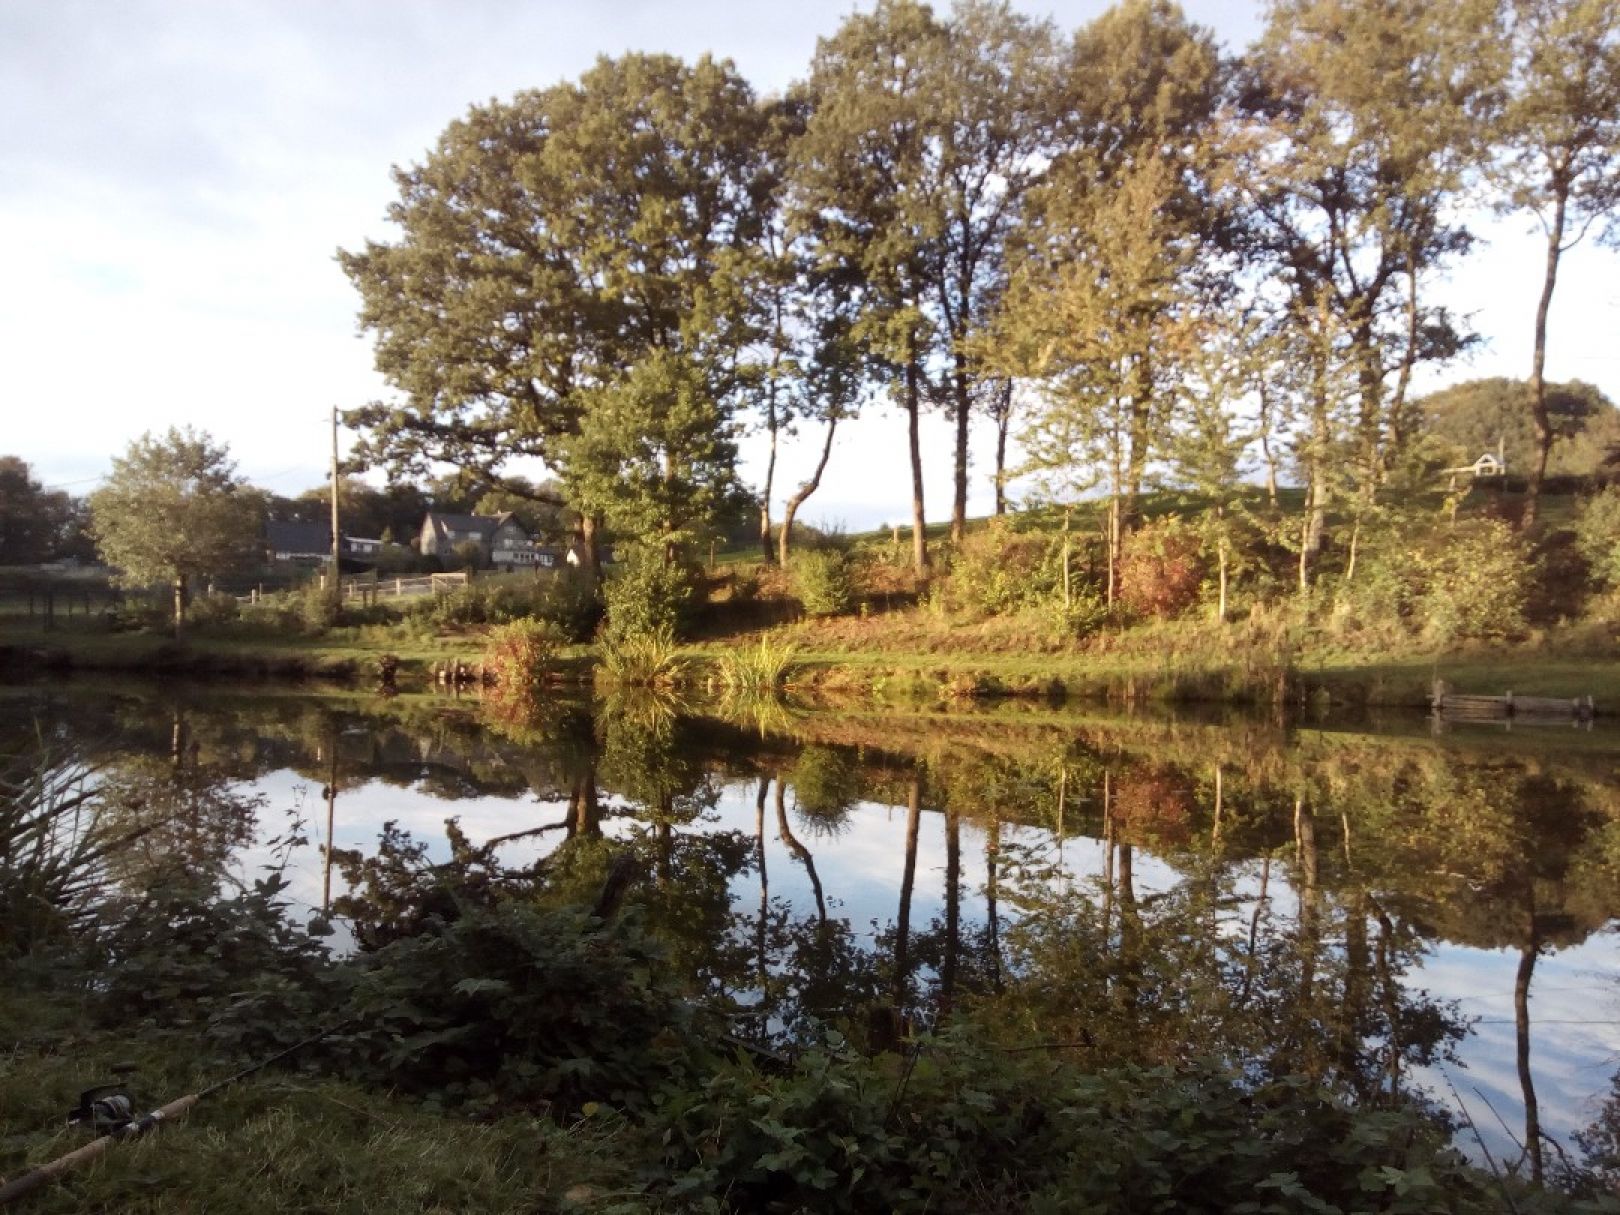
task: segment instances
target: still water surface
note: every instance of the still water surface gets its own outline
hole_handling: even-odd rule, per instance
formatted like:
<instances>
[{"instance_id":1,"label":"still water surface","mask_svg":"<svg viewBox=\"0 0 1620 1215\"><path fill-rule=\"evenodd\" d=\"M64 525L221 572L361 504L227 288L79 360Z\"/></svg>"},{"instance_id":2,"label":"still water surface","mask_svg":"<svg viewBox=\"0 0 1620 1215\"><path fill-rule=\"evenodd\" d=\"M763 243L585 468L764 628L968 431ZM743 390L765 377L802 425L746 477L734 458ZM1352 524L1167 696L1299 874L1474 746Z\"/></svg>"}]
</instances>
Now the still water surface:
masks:
<instances>
[{"instance_id":1,"label":"still water surface","mask_svg":"<svg viewBox=\"0 0 1620 1215\"><path fill-rule=\"evenodd\" d=\"M385 824L398 824L440 862L448 858L447 818L475 845L498 839L501 864L524 867L616 841L646 858L645 912L695 983L734 1003L757 1034L792 1037L814 1025L894 1008L919 1025L960 1007L1001 1019L1011 1036L1074 1033L1097 1049L1158 1058L1217 1053L1255 1067L1314 1072L1367 1096L1398 1086L1472 1115L1493 1152L1517 1159L1530 1117L1563 1146L1602 1115L1620 1060L1620 783L1620 734L1603 722L1595 730L1462 728L1435 733L1423 718L1350 723L1122 716L1025 706L982 712L770 709L741 721L648 699L558 705L515 725L474 702L336 700L269 691L237 696L181 688L71 686L15 691L0 700L0 729L9 748L40 729L95 755L132 805L176 824L149 837L119 872L130 882L176 855L241 877L284 864L300 915L340 906L349 889L340 860L374 855ZM294 826L308 843L281 847Z\"/></svg>"}]
</instances>

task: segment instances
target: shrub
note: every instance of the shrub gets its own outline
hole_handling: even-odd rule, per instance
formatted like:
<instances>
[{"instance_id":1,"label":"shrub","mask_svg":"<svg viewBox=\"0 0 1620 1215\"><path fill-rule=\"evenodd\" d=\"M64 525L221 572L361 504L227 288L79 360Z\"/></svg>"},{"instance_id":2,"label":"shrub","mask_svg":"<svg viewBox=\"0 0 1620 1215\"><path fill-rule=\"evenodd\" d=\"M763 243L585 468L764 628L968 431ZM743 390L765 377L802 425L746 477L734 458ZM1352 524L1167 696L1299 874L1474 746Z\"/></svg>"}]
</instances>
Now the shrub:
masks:
<instances>
[{"instance_id":1,"label":"shrub","mask_svg":"<svg viewBox=\"0 0 1620 1215\"><path fill-rule=\"evenodd\" d=\"M1583 502L1578 512L1575 527L1576 546L1587 563L1594 581L1606 587L1620 587L1620 487L1611 486L1599 494Z\"/></svg>"},{"instance_id":2,"label":"shrub","mask_svg":"<svg viewBox=\"0 0 1620 1215\"><path fill-rule=\"evenodd\" d=\"M1502 1209L1498 1184L1445 1145L1443 1132L1409 1109L1358 1111L1306 1081L1251 1082L1213 1063L1195 1062L1178 1068L1115 1066L1093 1073L1040 1053L1008 1055L958 1033L919 1045L919 1063L904 1068L854 1055L840 1040L800 1057L784 1074L768 1075L740 1065L719 1071L697 1091L669 1095L659 1112L663 1172L654 1182L667 1200L685 1209L873 1212L1062 1211L1492 1211Z\"/></svg>"},{"instance_id":3,"label":"shrub","mask_svg":"<svg viewBox=\"0 0 1620 1215\"><path fill-rule=\"evenodd\" d=\"M794 590L806 612L813 616L834 616L849 611L854 599L853 575L849 561L842 552L831 549L800 551L793 555L791 568Z\"/></svg>"},{"instance_id":4,"label":"shrub","mask_svg":"<svg viewBox=\"0 0 1620 1215\"><path fill-rule=\"evenodd\" d=\"M952 563L946 593L948 606L955 610L988 615L1014 613L1046 603L1061 592L1063 541L1061 534L1038 534L1019 531L1005 519L994 519L986 530L966 536Z\"/></svg>"},{"instance_id":5,"label":"shrub","mask_svg":"<svg viewBox=\"0 0 1620 1215\"><path fill-rule=\"evenodd\" d=\"M553 673L560 648L565 639L558 628L549 621L517 620L496 627L488 636L482 666L500 691L509 695L519 695L531 691Z\"/></svg>"},{"instance_id":6,"label":"shrub","mask_svg":"<svg viewBox=\"0 0 1620 1215\"><path fill-rule=\"evenodd\" d=\"M718 661L720 679L727 694L731 696L771 696L779 691L792 664L795 648L792 642L778 643L762 636L755 646L734 648L721 655Z\"/></svg>"},{"instance_id":7,"label":"shrub","mask_svg":"<svg viewBox=\"0 0 1620 1215\"><path fill-rule=\"evenodd\" d=\"M1514 635L1525 628L1524 609L1528 594L1531 560L1516 531L1500 520L1478 519L1459 524L1432 537L1429 543L1411 554L1413 573L1419 587L1413 606L1424 633L1434 640L1447 643L1465 640L1488 640Z\"/></svg>"},{"instance_id":8,"label":"shrub","mask_svg":"<svg viewBox=\"0 0 1620 1215\"><path fill-rule=\"evenodd\" d=\"M679 560L666 562L663 554L650 547L639 545L631 549L624 561L613 570L604 587L607 617L603 640L605 644L616 645L629 639L667 632L673 640L688 622L696 598L697 578L695 572Z\"/></svg>"},{"instance_id":9,"label":"shrub","mask_svg":"<svg viewBox=\"0 0 1620 1215\"><path fill-rule=\"evenodd\" d=\"M519 902L470 909L451 923L431 923L418 935L397 941L378 952L357 985L352 1007L363 1030L356 1036L361 1076L446 1104L497 1112L514 1104L570 1112L591 1099L638 1107L657 1078L680 1080L693 1053L694 1006L685 1001L662 949L627 916L604 924L582 909L544 910Z\"/></svg>"},{"instance_id":10,"label":"shrub","mask_svg":"<svg viewBox=\"0 0 1620 1215\"><path fill-rule=\"evenodd\" d=\"M1072 584L1069 604L1065 604L1060 594L1046 599L1045 608L1058 630L1071 637L1087 637L1097 632L1108 622L1110 614L1106 601L1096 589L1075 580Z\"/></svg>"},{"instance_id":11,"label":"shrub","mask_svg":"<svg viewBox=\"0 0 1620 1215\"><path fill-rule=\"evenodd\" d=\"M210 594L197 599L189 606L187 614L191 622L198 627L205 628L215 627L236 621L240 616L240 606L234 596L227 594Z\"/></svg>"},{"instance_id":12,"label":"shrub","mask_svg":"<svg viewBox=\"0 0 1620 1215\"><path fill-rule=\"evenodd\" d=\"M277 625L288 632L302 632L321 633L337 622L338 610L331 593L324 589L318 580L313 579L302 586L287 592L277 612Z\"/></svg>"},{"instance_id":13,"label":"shrub","mask_svg":"<svg viewBox=\"0 0 1620 1215\"><path fill-rule=\"evenodd\" d=\"M681 665L677 654L678 648L673 632L666 627L649 632L620 637L609 632L604 635L601 646L601 661L597 673L609 683L647 687L668 685L676 681L680 673Z\"/></svg>"},{"instance_id":14,"label":"shrub","mask_svg":"<svg viewBox=\"0 0 1620 1215\"><path fill-rule=\"evenodd\" d=\"M535 578L520 577L476 579L461 589L445 594L417 600L405 611L405 619L435 630L473 627L531 618L554 625L564 640L583 641L589 637L602 613L594 581L588 573L570 568L540 574Z\"/></svg>"},{"instance_id":15,"label":"shrub","mask_svg":"<svg viewBox=\"0 0 1620 1215\"><path fill-rule=\"evenodd\" d=\"M1121 601L1134 612L1164 617L1177 614L1196 602L1204 573L1199 555L1199 538L1175 516L1147 522L1125 537L1120 557L1118 594Z\"/></svg>"}]
</instances>

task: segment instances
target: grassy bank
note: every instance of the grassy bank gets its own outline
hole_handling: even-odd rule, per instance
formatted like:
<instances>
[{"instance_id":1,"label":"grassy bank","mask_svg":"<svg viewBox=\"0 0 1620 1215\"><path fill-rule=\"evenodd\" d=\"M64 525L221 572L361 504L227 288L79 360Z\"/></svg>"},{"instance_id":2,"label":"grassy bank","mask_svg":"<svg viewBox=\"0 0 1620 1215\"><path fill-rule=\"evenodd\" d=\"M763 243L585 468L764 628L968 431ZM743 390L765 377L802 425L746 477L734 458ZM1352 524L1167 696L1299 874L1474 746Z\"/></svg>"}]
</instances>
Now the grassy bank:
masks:
<instances>
[{"instance_id":1,"label":"grassy bank","mask_svg":"<svg viewBox=\"0 0 1620 1215\"><path fill-rule=\"evenodd\" d=\"M1443 679L1458 692L1595 698L1600 710L1620 706L1620 661L1588 642L1566 648L1555 638L1518 646L1475 647L1447 652L1383 653L1324 645L1289 654L1255 646L1240 627L1145 630L1127 646L1016 649L974 646L970 637L933 636L909 649L906 637L852 636L808 622L764 634L790 652L787 682L797 692L826 698L873 697L892 702L961 701L1004 696L1102 701L1425 707L1435 679ZM161 635L104 633L63 626L51 632L0 627L0 669L16 672L70 671L374 683L379 659L397 659L401 687L429 687L434 666L449 659L478 662L486 630L476 627L419 638L401 638L365 628L334 628L313 636L200 632L180 642ZM689 678L700 684L711 682L727 657L758 642L756 631L684 646ZM594 646L565 649L562 664L566 678L587 681L598 657Z\"/></svg>"}]
</instances>

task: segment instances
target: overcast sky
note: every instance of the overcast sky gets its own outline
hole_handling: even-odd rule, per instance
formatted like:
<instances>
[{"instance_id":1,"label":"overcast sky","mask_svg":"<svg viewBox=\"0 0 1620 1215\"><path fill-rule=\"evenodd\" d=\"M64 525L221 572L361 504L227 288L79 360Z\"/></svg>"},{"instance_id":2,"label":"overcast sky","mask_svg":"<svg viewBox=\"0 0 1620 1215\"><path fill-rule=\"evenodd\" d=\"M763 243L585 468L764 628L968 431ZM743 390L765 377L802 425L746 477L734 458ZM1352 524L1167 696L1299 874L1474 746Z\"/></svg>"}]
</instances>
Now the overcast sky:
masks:
<instances>
[{"instance_id":1,"label":"overcast sky","mask_svg":"<svg viewBox=\"0 0 1620 1215\"><path fill-rule=\"evenodd\" d=\"M356 299L333 259L334 250L384 235L383 213L394 192L389 166L416 161L467 105L578 75L597 55L635 49L729 56L762 92L778 91L805 69L817 37L832 32L851 5L845 0L554 3L549 0L0 0L0 454L20 454L46 483L85 493L133 437L188 422L226 441L251 479L288 494L323 477L327 412L386 394L354 322ZM1472 317L1486 344L1470 361L1426 378L1424 387L1481 374L1525 375L1541 248L1525 219L1486 226L1488 241L1445 286L1445 300ZM1620 257L1594 248L1571 257L1554 310L1549 375L1591 380L1619 399ZM907 512L899 414L878 412L844 433L812 518L866 527ZM1259 5L1242 0L1189 0L1186 10L1236 47L1257 33ZM930 518L949 514L948 434L941 420L930 425ZM1018 4L1072 29L1103 10L1102 0ZM975 449L974 512L988 510L990 446ZM789 455L783 485L802 474L809 452Z\"/></svg>"}]
</instances>

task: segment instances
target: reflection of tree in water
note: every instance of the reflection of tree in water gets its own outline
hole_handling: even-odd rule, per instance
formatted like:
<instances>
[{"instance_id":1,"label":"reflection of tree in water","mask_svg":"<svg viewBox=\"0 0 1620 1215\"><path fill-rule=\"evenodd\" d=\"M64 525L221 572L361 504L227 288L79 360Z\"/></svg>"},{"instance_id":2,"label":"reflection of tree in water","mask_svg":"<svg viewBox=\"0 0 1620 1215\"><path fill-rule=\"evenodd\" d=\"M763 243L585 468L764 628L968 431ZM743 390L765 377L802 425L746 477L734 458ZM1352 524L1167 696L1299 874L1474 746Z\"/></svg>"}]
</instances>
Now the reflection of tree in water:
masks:
<instances>
[{"instance_id":1,"label":"reflection of tree in water","mask_svg":"<svg viewBox=\"0 0 1620 1215\"><path fill-rule=\"evenodd\" d=\"M864 781L855 757L847 749L810 745L802 749L786 777L793 790L794 810L804 831L812 837L834 837L846 829L850 812L860 797Z\"/></svg>"},{"instance_id":2,"label":"reflection of tree in water","mask_svg":"<svg viewBox=\"0 0 1620 1215\"><path fill-rule=\"evenodd\" d=\"M1581 765L1422 742L1314 734L1292 741L1274 731L1088 726L1025 736L999 747L955 746L932 718L905 747L863 741L864 724L838 723L837 745L726 737L723 752L666 698L630 697L483 730L472 707L390 705L376 714L289 700L184 710L177 764L173 717L152 698L92 706L62 728L118 734L120 813L155 829L130 863L145 880L186 863L219 866L252 831L251 811L230 800L229 777L290 766L328 784L328 756L340 755L342 784L378 777L420 787L423 765L443 776L426 787L443 793L530 792L548 802L540 821L516 823L513 835L542 832L554 843L535 897L592 902L617 851L631 849L654 878L638 895L681 966L710 989L766 1005L778 1031L803 1034L817 1017L859 1022L873 1004L924 1015L949 1006L972 1015L989 1006L1010 1038L1052 1040L1073 1032L1125 1057L1174 1058L1192 1042L1270 1070L1300 1069L1374 1098L1407 1084L1413 1066L1444 1051L1457 1029L1448 1009L1407 993L1402 980L1437 939L1518 953L1515 1007L1530 1144L1539 1143L1530 1015L1537 962L1609 922L1620 868L1620 800ZM892 911L874 936L841 920L829 858L862 823L849 812L862 800L905 808L905 838L895 849ZM722 773L750 776L751 830L718 833L710 821ZM782 901L783 871L761 872L761 848L773 830L809 887L803 907ZM939 815L946 873L917 872L922 815ZM1084 855L1100 843L1099 880L1066 879L1054 854ZM973 828L983 831L985 888L975 893L962 880ZM917 883L943 883L942 914L918 925ZM603 828L621 801L629 803L630 831ZM1142 885L1164 865L1175 878L1168 890Z\"/></svg>"},{"instance_id":3,"label":"reflection of tree in water","mask_svg":"<svg viewBox=\"0 0 1620 1215\"><path fill-rule=\"evenodd\" d=\"M240 792L232 769L205 762L187 716L177 711L172 716L169 753L165 756L135 754L116 758L104 771L105 817L110 828L130 839L110 860L113 879L132 891L145 891L165 884L198 883L212 887L225 879L236 853L254 840L264 797Z\"/></svg>"}]
</instances>

